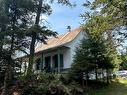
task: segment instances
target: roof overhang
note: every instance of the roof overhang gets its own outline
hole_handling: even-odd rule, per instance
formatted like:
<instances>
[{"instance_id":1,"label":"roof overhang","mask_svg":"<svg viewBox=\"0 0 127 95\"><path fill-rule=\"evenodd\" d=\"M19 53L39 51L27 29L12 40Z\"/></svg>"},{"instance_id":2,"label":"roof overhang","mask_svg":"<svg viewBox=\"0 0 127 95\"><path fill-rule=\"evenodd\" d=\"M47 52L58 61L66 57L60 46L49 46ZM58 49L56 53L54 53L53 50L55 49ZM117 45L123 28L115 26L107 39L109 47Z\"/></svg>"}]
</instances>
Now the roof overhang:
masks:
<instances>
[{"instance_id":1,"label":"roof overhang","mask_svg":"<svg viewBox=\"0 0 127 95\"><path fill-rule=\"evenodd\" d=\"M35 55L43 52L43 53L48 52L50 52L63 49L69 49L69 47L62 45L58 46L50 48L49 48L45 50L40 51L35 53Z\"/></svg>"},{"instance_id":2,"label":"roof overhang","mask_svg":"<svg viewBox=\"0 0 127 95\"><path fill-rule=\"evenodd\" d=\"M50 52L64 49L69 49L69 47L61 45L62 46L60 46L49 48L45 50L40 51L35 53L35 56L37 56L41 54L42 53ZM28 62L29 55L25 55L25 56L20 57L15 60L27 60Z\"/></svg>"}]
</instances>

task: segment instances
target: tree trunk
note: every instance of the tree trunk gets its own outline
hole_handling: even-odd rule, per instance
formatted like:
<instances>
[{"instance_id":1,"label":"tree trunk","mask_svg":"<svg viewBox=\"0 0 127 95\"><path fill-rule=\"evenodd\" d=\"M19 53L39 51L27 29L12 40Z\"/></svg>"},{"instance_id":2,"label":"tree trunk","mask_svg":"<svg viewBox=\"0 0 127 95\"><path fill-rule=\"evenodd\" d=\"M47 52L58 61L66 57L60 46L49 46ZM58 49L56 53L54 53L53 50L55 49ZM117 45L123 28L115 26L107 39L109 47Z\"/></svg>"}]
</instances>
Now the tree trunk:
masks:
<instances>
[{"instance_id":1,"label":"tree trunk","mask_svg":"<svg viewBox=\"0 0 127 95\"><path fill-rule=\"evenodd\" d=\"M102 67L102 81L105 81L104 70Z\"/></svg>"},{"instance_id":2,"label":"tree trunk","mask_svg":"<svg viewBox=\"0 0 127 95\"><path fill-rule=\"evenodd\" d=\"M30 51L29 62L27 73L27 77L30 77L32 75L32 71L34 62L34 54L35 50L36 36L37 35L34 31L32 34L32 38L30 47ZM42 7L42 1L44 0L40 0L39 3L37 11L35 25L39 26L37 25L39 25L40 18Z\"/></svg>"},{"instance_id":3,"label":"tree trunk","mask_svg":"<svg viewBox=\"0 0 127 95\"><path fill-rule=\"evenodd\" d=\"M9 95L9 89L12 83L13 74L11 73L13 72L12 69L12 57L11 57L13 50L14 37L12 37L11 47L10 50L11 52L9 56L8 55L8 59L5 59L8 61L6 67L5 77L4 82L4 86L2 92L2 94L0 95Z\"/></svg>"},{"instance_id":4,"label":"tree trunk","mask_svg":"<svg viewBox=\"0 0 127 95\"><path fill-rule=\"evenodd\" d=\"M89 77L88 71L86 71L86 87L88 87L88 83Z\"/></svg>"},{"instance_id":5,"label":"tree trunk","mask_svg":"<svg viewBox=\"0 0 127 95\"><path fill-rule=\"evenodd\" d=\"M96 82L98 80L98 76L97 69L95 69L95 74Z\"/></svg>"},{"instance_id":6,"label":"tree trunk","mask_svg":"<svg viewBox=\"0 0 127 95\"><path fill-rule=\"evenodd\" d=\"M111 84L112 79L111 70L109 70L109 80Z\"/></svg>"},{"instance_id":7,"label":"tree trunk","mask_svg":"<svg viewBox=\"0 0 127 95\"><path fill-rule=\"evenodd\" d=\"M9 90L11 85L12 79L12 71L11 64L8 64L6 67L5 77L4 82L4 84L1 95L9 95Z\"/></svg>"},{"instance_id":8,"label":"tree trunk","mask_svg":"<svg viewBox=\"0 0 127 95\"><path fill-rule=\"evenodd\" d=\"M34 56L35 46L36 38L36 34L32 36L32 42L31 40L30 50L29 63L27 73L27 78L30 78L32 74L33 71L32 71L34 60Z\"/></svg>"},{"instance_id":9,"label":"tree trunk","mask_svg":"<svg viewBox=\"0 0 127 95\"><path fill-rule=\"evenodd\" d=\"M107 77L107 82L109 85L110 82L109 75L109 71L110 70L106 69Z\"/></svg>"},{"instance_id":10,"label":"tree trunk","mask_svg":"<svg viewBox=\"0 0 127 95\"><path fill-rule=\"evenodd\" d=\"M4 82L4 86L2 92L2 94L0 95L9 95L9 89L12 82L12 77L13 79L12 75L13 77L12 71L13 73L12 68L12 55L14 51L14 40L15 38L13 34L11 37L11 42L10 53L8 57L7 55L8 59L6 58L7 63L6 68L6 70ZM14 21L12 26L13 28L11 29L15 30L14 25L15 27L15 23Z\"/></svg>"},{"instance_id":11,"label":"tree trunk","mask_svg":"<svg viewBox=\"0 0 127 95\"><path fill-rule=\"evenodd\" d=\"M6 70L5 75L4 84L1 95L8 95L9 91L9 86L8 79L9 81L8 77L8 74L9 70L7 65L6 67Z\"/></svg>"},{"instance_id":12,"label":"tree trunk","mask_svg":"<svg viewBox=\"0 0 127 95\"><path fill-rule=\"evenodd\" d=\"M0 39L0 52L2 52L3 48L4 40L4 36L1 36ZM1 30L1 32L4 32L5 30L5 25L2 25Z\"/></svg>"}]
</instances>

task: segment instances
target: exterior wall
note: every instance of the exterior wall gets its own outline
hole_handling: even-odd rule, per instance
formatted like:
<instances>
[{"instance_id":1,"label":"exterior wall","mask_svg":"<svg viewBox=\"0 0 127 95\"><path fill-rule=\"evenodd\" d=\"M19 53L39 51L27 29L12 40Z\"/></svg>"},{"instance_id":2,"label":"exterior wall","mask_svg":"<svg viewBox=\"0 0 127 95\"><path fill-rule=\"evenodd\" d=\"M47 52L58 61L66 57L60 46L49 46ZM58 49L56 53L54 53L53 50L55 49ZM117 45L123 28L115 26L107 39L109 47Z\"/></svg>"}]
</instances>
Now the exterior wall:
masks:
<instances>
[{"instance_id":1,"label":"exterior wall","mask_svg":"<svg viewBox=\"0 0 127 95\"><path fill-rule=\"evenodd\" d=\"M64 69L69 68L68 63L70 64L71 62L71 49L69 49L65 51L64 54Z\"/></svg>"},{"instance_id":2,"label":"exterior wall","mask_svg":"<svg viewBox=\"0 0 127 95\"><path fill-rule=\"evenodd\" d=\"M26 73L26 71L28 67L28 62L26 61L27 62L23 62L21 66L21 71L22 73Z\"/></svg>"},{"instance_id":3,"label":"exterior wall","mask_svg":"<svg viewBox=\"0 0 127 95\"><path fill-rule=\"evenodd\" d=\"M73 58L75 54L75 50L79 43L80 43L81 39L84 39L82 38L86 36L85 32L80 32L76 38L72 41L69 43L65 45L68 47L70 47L70 49L68 53L67 54L68 57L64 60L67 60L67 63L65 63L65 68L70 68L72 63L73 63Z\"/></svg>"},{"instance_id":4,"label":"exterior wall","mask_svg":"<svg viewBox=\"0 0 127 95\"><path fill-rule=\"evenodd\" d=\"M70 49L69 48L65 48L63 49L59 49L59 53L62 54L63 54L63 69L67 68L66 63L70 62L70 54L69 56L70 52ZM45 63L45 57L51 56L51 68L52 66L52 59L54 55L58 54L58 49L53 51L48 52L44 52L43 55L43 63ZM41 56L37 56L39 57L36 57L36 59L39 58L41 58ZM46 64L43 64L43 68L44 66ZM36 64L36 63L35 62L35 64Z\"/></svg>"},{"instance_id":5,"label":"exterior wall","mask_svg":"<svg viewBox=\"0 0 127 95\"><path fill-rule=\"evenodd\" d=\"M75 50L79 43L80 43L81 39L84 39L82 38L86 36L85 33L86 32L80 32L74 40L64 45L65 46L69 48L60 49L59 48L55 50L53 51L49 51L48 53L48 51L43 53L43 64L44 62L45 64L45 59L44 61L45 57L50 56L51 56L51 68L52 66L52 57L57 54L58 54L58 49L59 49L59 53L63 54L63 65L64 63L63 68L64 69L70 68L73 62L73 58L75 54ZM38 56L37 55L35 59L40 58L41 58L41 55ZM44 68L44 64L43 65ZM35 66L34 67L35 69Z\"/></svg>"},{"instance_id":6,"label":"exterior wall","mask_svg":"<svg viewBox=\"0 0 127 95\"><path fill-rule=\"evenodd\" d=\"M63 64L63 69L68 68L66 67L66 63L68 63L69 59L69 54L68 56L69 52L69 49L68 48L66 49L60 49L59 52L61 54L63 54L63 62L64 66ZM55 56L53 55L58 54L58 50L55 50L57 51L46 53L44 53L44 57L49 56Z\"/></svg>"}]
</instances>

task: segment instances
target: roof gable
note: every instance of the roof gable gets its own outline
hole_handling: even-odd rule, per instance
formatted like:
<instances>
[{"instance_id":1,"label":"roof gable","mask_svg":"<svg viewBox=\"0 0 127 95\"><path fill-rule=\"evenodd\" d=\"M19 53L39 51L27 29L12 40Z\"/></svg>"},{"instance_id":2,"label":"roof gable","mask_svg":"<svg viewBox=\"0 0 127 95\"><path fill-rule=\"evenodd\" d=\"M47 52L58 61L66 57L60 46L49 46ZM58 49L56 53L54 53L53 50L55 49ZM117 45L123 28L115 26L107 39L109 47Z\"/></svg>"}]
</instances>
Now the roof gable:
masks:
<instances>
[{"instance_id":1,"label":"roof gable","mask_svg":"<svg viewBox=\"0 0 127 95\"><path fill-rule=\"evenodd\" d=\"M43 44L43 43L35 49L35 53L45 50L56 47L60 46L72 41L73 40L74 40L76 36L80 33L81 29L79 28L74 30L64 33L66 34L61 35L57 35L59 36L55 38L51 38L47 40L47 44Z\"/></svg>"}]
</instances>

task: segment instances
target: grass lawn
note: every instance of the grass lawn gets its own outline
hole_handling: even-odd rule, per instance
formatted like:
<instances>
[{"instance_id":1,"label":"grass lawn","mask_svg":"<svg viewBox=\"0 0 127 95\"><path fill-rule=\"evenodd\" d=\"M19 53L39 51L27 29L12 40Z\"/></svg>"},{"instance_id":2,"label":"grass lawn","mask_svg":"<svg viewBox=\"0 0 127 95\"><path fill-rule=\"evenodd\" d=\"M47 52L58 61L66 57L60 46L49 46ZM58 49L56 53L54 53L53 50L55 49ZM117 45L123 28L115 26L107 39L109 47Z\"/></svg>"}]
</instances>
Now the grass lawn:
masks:
<instances>
[{"instance_id":1,"label":"grass lawn","mask_svg":"<svg viewBox=\"0 0 127 95\"><path fill-rule=\"evenodd\" d=\"M119 82L115 82L107 87L100 90L93 91L89 91L91 92L87 95L127 95L127 79L119 79Z\"/></svg>"}]
</instances>

